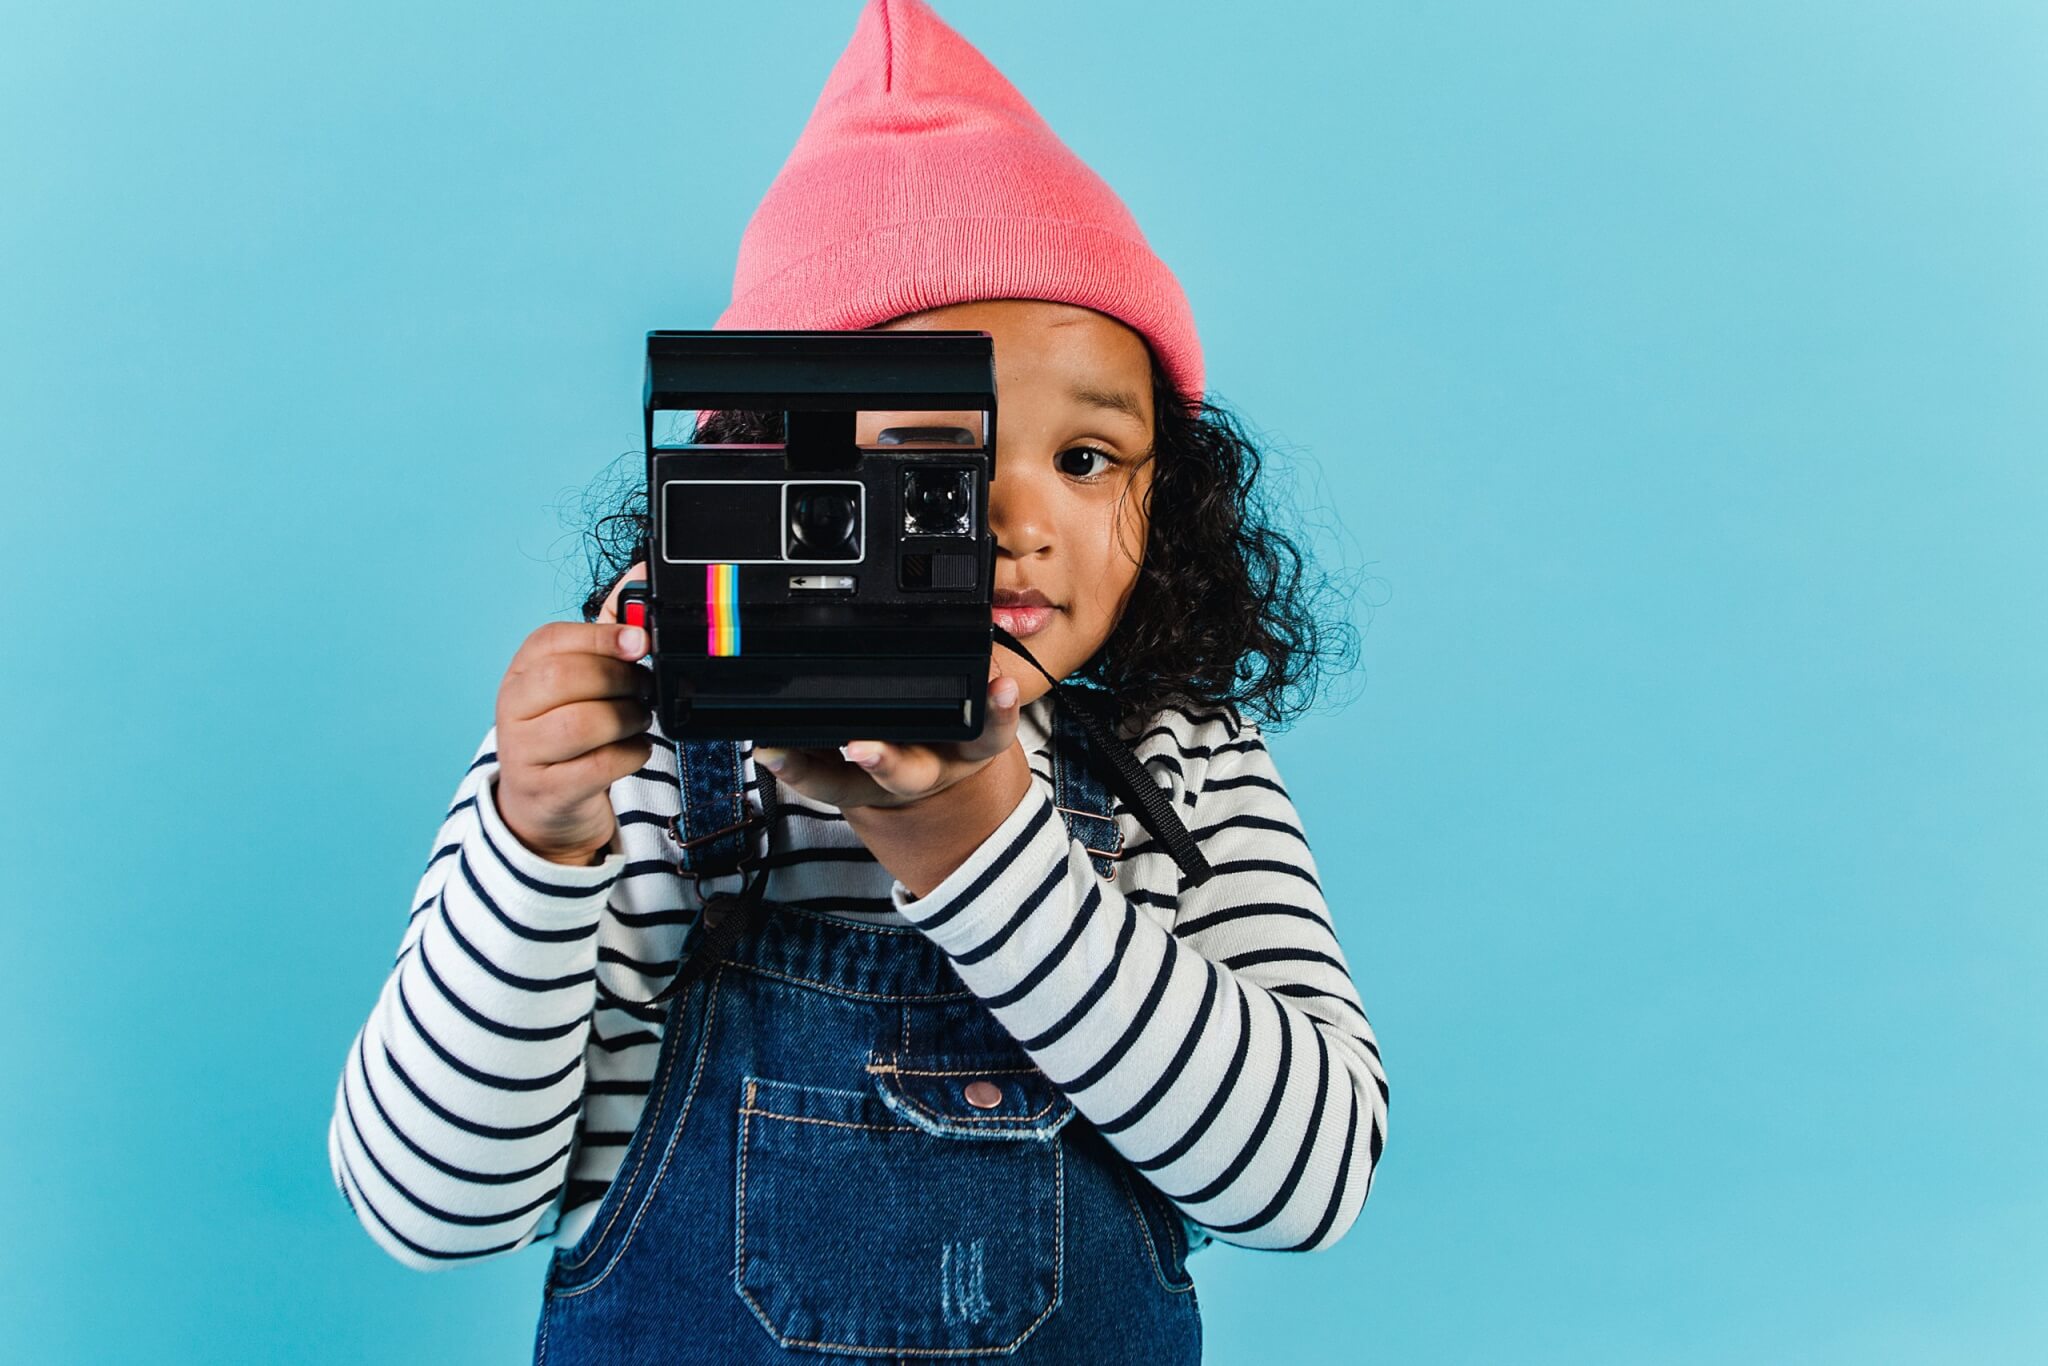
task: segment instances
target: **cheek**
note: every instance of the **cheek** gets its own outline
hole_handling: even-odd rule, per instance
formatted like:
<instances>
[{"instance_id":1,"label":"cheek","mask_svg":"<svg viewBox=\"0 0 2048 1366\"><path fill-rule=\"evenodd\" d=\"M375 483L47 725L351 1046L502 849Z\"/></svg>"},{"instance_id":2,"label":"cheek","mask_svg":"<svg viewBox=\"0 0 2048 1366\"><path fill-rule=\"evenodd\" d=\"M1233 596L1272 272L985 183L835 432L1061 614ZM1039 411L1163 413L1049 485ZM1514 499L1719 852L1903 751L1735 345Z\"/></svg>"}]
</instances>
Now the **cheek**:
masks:
<instances>
[{"instance_id":1,"label":"cheek","mask_svg":"<svg viewBox=\"0 0 2048 1366\"><path fill-rule=\"evenodd\" d=\"M1150 485L1150 477L1141 477L1133 480L1111 510L1105 536L1107 549L1104 577L1116 585L1118 602L1136 581L1144 556L1149 533L1148 505Z\"/></svg>"},{"instance_id":2,"label":"cheek","mask_svg":"<svg viewBox=\"0 0 2048 1366\"><path fill-rule=\"evenodd\" d=\"M1090 522L1086 543L1088 550L1079 567L1084 591L1076 595L1087 603L1087 627L1095 633L1106 635L1137 578L1145 544L1145 524L1135 501L1122 500L1099 510Z\"/></svg>"}]
</instances>

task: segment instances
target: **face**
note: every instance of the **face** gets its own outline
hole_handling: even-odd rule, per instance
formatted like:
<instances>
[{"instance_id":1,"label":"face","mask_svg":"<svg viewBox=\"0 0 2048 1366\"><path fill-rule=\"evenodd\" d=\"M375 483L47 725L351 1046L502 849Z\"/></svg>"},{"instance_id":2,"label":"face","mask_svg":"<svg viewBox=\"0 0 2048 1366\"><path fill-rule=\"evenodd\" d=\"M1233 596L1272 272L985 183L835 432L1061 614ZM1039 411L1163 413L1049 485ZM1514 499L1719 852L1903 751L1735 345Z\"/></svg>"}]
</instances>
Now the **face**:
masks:
<instances>
[{"instance_id":1,"label":"face","mask_svg":"<svg viewBox=\"0 0 2048 1366\"><path fill-rule=\"evenodd\" d=\"M1000 408L988 523L996 543L994 616L1055 678L1064 678L1087 661L1107 639L1135 584L1146 541L1145 495L1151 484L1154 420L1149 352L1139 333L1105 315L1070 304L1011 299L953 305L893 320L878 330L980 330L991 334ZM883 428L894 425L956 425L979 431L978 412L867 412L860 417L856 440L872 446ZM1006 649L995 649L993 671L1017 680L1021 701L1032 701L1050 690L1042 676Z\"/></svg>"}]
</instances>

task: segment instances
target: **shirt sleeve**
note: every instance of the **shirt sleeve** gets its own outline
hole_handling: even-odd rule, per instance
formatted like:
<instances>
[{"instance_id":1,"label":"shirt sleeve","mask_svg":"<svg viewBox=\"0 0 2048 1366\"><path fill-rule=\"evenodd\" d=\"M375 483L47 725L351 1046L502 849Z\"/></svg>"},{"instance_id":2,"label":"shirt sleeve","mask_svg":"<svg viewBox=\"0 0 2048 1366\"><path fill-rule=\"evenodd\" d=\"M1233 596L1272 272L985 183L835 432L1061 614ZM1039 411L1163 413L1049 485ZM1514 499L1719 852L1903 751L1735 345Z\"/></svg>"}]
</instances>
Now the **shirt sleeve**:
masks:
<instances>
[{"instance_id":1,"label":"shirt sleeve","mask_svg":"<svg viewBox=\"0 0 2048 1366\"><path fill-rule=\"evenodd\" d=\"M1046 788L1036 781L1008 818L966 862L922 899L896 883L897 908L950 956L960 976L1095 1127L1194 1223L1216 1239L1252 1248L1301 1251L1330 1247L1352 1226L1365 1202L1385 1141L1388 1089L1377 1043L1337 941L1298 817L1256 727L1248 720L1197 757L1201 783L1187 823L1215 872L1210 881L1182 892L1171 932L1095 872L1083 845L1070 839Z\"/></svg>"},{"instance_id":2,"label":"shirt sleeve","mask_svg":"<svg viewBox=\"0 0 2048 1366\"><path fill-rule=\"evenodd\" d=\"M398 1261L418 1269L434 1269L514 1251L549 1229L559 1208L582 1104L585 1054L596 996L597 928L607 895L627 860L616 851L592 867L560 866L530 851L510 833L495 805L496 737L492 727L462 780L435 839L392 970L344 1065L329 1128L329 1160L336 1185L369 1235Z\"/></svg>"}]
</instances>

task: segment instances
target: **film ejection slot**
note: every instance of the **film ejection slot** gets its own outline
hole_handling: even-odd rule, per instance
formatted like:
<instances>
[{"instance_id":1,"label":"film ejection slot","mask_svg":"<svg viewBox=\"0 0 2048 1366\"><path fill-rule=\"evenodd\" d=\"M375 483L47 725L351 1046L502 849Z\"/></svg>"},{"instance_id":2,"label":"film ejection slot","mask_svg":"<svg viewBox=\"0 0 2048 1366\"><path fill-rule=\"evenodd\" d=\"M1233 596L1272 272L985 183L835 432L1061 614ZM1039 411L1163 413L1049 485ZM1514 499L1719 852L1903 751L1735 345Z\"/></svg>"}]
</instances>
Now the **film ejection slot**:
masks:
<instances>
[{"instance_id":1,"label":"film ejection slot","mask_svg":"<svg viewBox=\"0 0 2048 1366\"><path fill-rule=\"evenodd\" d=\"M792 591L831 592L852 593L858 585L855 576L847 575L792 575L787 582Z\"/></svg>"}]
</instances>

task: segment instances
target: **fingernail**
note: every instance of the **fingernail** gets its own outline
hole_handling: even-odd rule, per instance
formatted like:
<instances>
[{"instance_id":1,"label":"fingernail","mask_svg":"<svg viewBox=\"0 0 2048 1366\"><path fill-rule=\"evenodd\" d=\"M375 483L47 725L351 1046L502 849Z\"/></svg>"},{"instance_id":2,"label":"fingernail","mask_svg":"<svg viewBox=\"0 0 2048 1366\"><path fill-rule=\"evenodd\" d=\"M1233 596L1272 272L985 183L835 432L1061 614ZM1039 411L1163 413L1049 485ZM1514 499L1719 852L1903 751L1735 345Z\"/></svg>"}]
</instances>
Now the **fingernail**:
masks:
<instances>
[{"instance_id":1,"label":"fingernail","mask_svg":"<svg viewBox=\"0 0 2048 1366\"><path fill-rule=\"evenodd\" d=\"M995 683L993 691L995 700L998 706L1007 709L1015 704L1019 695L1017 682L1008 678L1001 678Z\"/></svg>"},{"instance_id":2,"label":"fingernail","mask_svg":"<svg viewBox=\"0 0 2048 1366\"><path fill-rule=\"evenodd\" d=\"M757 746L753 751L756 762L764 765L773 772L779 772L784 766L786 759L786 751L774 748Z\"/></svg>"},{"instance_id":3,"label":"fingernail","mask_svg":"<svg viewBox=\"0 0 2048 1366\"><path fill-rule=\"evenodd\" d=\"M851 742L840 747L840 751L843 757L863 768L871 768L880 762L881 755L878 747L864 742Z\"/></svg>"},{"instance_id":4,"label":"fingernail","mask_svg":"<svg viewBox=\"0 0 2048 1366\"><path fill-rule=\"evenodd\" d=\"M620 648L630 656L637 657L644 653L646 648L644 630L634 627L628 627L621 630L619 637Z\"/></svg>"}]
</instances>

